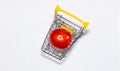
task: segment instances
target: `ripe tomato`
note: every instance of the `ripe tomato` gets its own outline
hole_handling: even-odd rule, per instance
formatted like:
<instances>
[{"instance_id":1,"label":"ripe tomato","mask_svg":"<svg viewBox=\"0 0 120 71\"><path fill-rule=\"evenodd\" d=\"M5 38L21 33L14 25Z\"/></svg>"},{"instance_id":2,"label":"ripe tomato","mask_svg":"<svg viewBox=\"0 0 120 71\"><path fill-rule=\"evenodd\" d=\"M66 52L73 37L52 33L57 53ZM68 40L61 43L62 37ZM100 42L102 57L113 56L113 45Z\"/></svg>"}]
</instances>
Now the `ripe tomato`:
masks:
<instances>
[{"instance_id":1,"label":"ripe tomato","mask_svg":"<svg viewBox=\"0 0 120 71\"><path fill-rule=\"evenodd\" d=\"M72 38L70 33L66 30L62 29L56 29L52 31L49 38L51 43L54 45L52 46L56 46L54 47L61 49L67 48L70 43Z\"/></svg>"}]
</instances>

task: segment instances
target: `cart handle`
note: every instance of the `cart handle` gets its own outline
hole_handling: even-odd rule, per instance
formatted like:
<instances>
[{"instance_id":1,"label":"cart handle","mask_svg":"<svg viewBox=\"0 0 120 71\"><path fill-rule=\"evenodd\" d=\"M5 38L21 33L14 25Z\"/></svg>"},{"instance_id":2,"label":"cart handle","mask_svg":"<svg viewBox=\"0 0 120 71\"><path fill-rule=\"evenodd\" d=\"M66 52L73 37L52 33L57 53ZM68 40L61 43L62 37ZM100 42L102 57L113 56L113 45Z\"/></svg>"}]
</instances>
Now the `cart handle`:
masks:
<instances>
[{"instance_id":1,"label":"cart handle","mask_svg":"<svg viewBox=\"0 0 120 71\"><path fill-rule=\"evenodd\" d=\"M68 15L82 23L84 26L83 28L86 29L88 27L89 23L90 22L86 22L81 19L70 13L65 10L61 9L60 6L57 5L54 12L55 12L56 15L59 11L60 11Z\"/></svg>"}]
</instances>

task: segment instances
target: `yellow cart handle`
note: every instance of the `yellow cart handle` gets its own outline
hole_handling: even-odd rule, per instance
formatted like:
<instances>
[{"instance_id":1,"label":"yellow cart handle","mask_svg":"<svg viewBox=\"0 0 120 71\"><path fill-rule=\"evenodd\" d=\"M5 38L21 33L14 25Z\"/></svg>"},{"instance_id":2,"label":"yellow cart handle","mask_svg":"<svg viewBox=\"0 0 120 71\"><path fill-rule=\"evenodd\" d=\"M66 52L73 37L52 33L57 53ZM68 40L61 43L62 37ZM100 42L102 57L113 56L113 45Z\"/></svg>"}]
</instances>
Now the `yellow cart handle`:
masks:
<instances>
[{"instance_id":1,"label":"yellow cart handle","mask_svg":"<svg viewBox=\"0 0 120 71\"><path fill-rule=\"evenodd\" d=\"M68 15L82 23L84 25L84 29L86 29L88 27L89 23L90 22L86 22L72 14L60 8L61 7L57 5L55 10L55 14L56 14L60 11Z\"/></svg>"}]
</instances>

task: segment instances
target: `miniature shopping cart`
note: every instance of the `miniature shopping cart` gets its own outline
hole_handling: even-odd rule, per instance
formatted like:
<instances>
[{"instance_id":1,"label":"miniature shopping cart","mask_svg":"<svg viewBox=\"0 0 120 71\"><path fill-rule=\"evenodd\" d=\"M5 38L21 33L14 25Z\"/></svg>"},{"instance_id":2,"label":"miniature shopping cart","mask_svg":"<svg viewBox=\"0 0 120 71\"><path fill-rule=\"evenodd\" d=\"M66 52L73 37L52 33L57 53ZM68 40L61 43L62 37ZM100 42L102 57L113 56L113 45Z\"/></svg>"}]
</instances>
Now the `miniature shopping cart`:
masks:
<instances>
[{"instance_id":1,"label":"miniature shopping cart","mask_svg":"<svg viewBox=\"0 0 120 71\"><path fill-rule=\"evenodd\" d=\"M71 47L74 43L79 37L81 35L82 31L86 29L89 23L87 22L85 22L79 18L68 12L62 9L58 6L56 6L54 20L50 28L43 44L41 50L42 48L42 50L45 55L46 53L48 57L49 56L58 60L63 60L63 59L66 55L70 49ZM60 16L58 12L61 12L67 15L68 16L69 16L78 21L81 23L82 23L83 26L78 25L69 20L61 15Z\"/></svg>"}]
</instances>

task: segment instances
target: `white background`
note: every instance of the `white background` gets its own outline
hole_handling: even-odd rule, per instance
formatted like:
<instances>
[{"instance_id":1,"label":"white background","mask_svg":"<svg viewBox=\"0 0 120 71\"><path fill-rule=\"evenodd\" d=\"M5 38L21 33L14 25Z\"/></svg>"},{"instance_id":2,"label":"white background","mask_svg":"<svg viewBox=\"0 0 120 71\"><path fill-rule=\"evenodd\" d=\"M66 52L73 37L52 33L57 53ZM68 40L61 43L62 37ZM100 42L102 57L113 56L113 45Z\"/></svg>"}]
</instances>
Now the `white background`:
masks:
<instances>
[{"instance_id":1,"label":"white background","mask_svg":"<svg viewBox=\"0 0 120 71\"><path fill-rule=\"evenodd\" d=\"M0 71L120 71L120 63L119 65L120 57L119 43L118 28L118 4L117 0L0 0ZM54 13L54 9L56 5L60 5L61 7L83 19L90 22L90 24L85 35L81 36L75 44L69 55L67 57L63 64L58 64L42 56L41 57L41 52L40 50L48 30L53 20Z\"/></svg>"}]
</instances>

